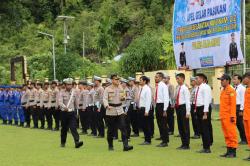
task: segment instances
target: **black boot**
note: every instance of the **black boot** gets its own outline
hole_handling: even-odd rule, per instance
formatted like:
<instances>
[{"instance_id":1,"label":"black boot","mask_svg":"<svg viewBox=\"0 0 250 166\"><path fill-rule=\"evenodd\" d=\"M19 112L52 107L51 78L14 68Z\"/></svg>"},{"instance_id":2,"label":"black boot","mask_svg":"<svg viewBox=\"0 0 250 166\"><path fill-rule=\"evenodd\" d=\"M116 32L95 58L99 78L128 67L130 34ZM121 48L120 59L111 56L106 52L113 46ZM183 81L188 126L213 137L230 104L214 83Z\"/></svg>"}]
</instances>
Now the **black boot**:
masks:
<instances>
[{"instance_id":1,"label":"black boot","mask_svg":"<svg viewBox=\"0 0 250 166\"><path fill-rule=\"evenodd\" d=\"M6 125L7 123L7 121L5 120L3 120L3 124Z\"/></svg>"},{"instance_id":2,"label":"black boot","mask_svg":"<svg viewBox=\"0 0 250 166\"><path fill-rule=\"evenodd\" d=\"M15 121L15 125L18 126L18 121Z\"/></svg>"},{"instance_id":3,"label":"black boot","mask_svg":"<svg viewBox=\"0 0 250 166\"><path fill-rule=\"evenodd\" d=\"M229 148L229 152L227 156L225 157L228 158L235 158L236 156L236 148Z\"/></svg>"},{"instance_id":4,"label":"black boot","mask_svg":"<svg viewBox=\"0 0 250 166\"><path fill-rule=\"evenodd\" d=\"M23 127L24 126L24 122L20 122L20 127Z\"/></svg>"},{"instance_id":5,"label":"black boot","mask_svg":"<svg viewBox=\"0 0 250 166\"><path fill-rule=\"evenodd\" d=\"M123 151L128 151L133 150L133 146L129 146L128 144L128 140L127 139L123 141L123 145L124 145Z\"/></svg>"},{"instance_id":6,"label":"black boot","mask_svg":"<svg viewBox=\"0 0 250 166\"><path fill-rule=\"evenodd\" d=\"M8 124L11 125L12 125L12 120L9 120Z\"/></svg>"},{"instance_id":7,"label":"black boot","mask_svg":"<svg viewBox=\"0 0 250 166\"><path fill-rule=\"evenodd\" d=\"M224 154L219 156L222 157L226 157L229 153L229 147L227 147L227 152Z\"/></svg>"},{"instance_id":8,"label":"black boot","mask_svg":"<svg viewBox=\"0 0 250 166\"><path fill-rule=\"evenodd\" d=\"M109 151L113 151L114 150L113 143L113 139L108 139L108 143L109 147L108 146Z\"/></svg>"}]
</instances>

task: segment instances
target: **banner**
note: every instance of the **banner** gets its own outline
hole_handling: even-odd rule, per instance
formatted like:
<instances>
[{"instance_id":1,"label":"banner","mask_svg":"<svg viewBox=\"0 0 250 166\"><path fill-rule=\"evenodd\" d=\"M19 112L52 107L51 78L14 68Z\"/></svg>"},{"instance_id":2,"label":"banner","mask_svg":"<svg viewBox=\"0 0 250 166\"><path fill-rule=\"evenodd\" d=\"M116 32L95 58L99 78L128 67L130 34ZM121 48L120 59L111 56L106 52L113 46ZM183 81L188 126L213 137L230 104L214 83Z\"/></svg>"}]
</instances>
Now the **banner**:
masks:
<instances>
[{"instance_id":1,"label":"banner","mask_svg":"<svg viewBox=\"0 0 250 166\"><path fill-rule=\"evenodd\" d=\"M176 62L178 69L194 69L230 65L243 63L243 57L240 45L241 27L241 0L175 0L173 19L173 43Z\"/></svg>"}]
</instances>

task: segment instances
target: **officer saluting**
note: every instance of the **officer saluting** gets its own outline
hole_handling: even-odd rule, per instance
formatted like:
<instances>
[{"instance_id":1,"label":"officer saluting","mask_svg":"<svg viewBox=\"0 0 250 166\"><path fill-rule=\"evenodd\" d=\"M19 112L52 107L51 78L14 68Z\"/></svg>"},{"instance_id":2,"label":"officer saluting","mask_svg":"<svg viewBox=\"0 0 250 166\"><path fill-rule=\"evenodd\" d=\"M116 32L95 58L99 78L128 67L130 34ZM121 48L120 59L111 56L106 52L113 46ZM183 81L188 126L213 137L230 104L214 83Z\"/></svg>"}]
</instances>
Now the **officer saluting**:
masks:
<instances>
[{"instance_id":1,"label":"officer saluting","mask_svg":"<svg viewBox=\"0 0 250 166\"><path fill-rule=\"evenodd\" d=\"M133 149L133 146L129 146L128 143L126 127L126 116L123 109L122 105L122 101L126 99L125 98L122 87L119 84L119 80L118 75L114 74L110 76L112 80L112 85L111 85L105 89L104 93L103 98L104 105L107 110L106 111L106 117L108 129L107 134L107 139L109 147L109 150L114 150L113 147L113 139L114 135L117 125L119 125L119 127L122 133L122 138L123 144L124 146L123 151L128 151Z\"/></svg>"},{"instance_id":2,"label":"officer saluting","mask_svg":"<svg viewBox=\"0 0 250 166\"><path fill-rule=\"evenodd\" d=\"M66 140L67 136L67 132L70 127L71 132L75 142L75 148L80 148L83 144L82 140L81 142L79 136L79 135L77 131L77 122L76 115L74 111L78 106L78 101L76 92L72 89L72 85L73 79L69 78L67 79L64 80L64 81L66 85L66 89L60 93L59 99L59 103L61 110L61 122L62 126L61 133L61 147L65 147Z\"/></svg>"}]
</instances>

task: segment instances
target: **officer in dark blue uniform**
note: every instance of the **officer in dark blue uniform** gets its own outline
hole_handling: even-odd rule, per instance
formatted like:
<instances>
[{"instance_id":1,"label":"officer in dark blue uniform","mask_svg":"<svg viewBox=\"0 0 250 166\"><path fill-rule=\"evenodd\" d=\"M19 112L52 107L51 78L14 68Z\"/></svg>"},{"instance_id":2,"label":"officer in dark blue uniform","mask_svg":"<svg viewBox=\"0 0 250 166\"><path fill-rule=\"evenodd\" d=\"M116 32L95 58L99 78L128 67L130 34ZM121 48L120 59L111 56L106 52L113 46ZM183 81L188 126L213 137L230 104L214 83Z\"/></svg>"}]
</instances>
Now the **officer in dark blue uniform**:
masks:
<instances>
[{"instance_id":1,"label":"officer in dark blue uniform","mask_svg":"<svg viewBox=\"0 0 250 166\"><path fill-rule=\"evenodd\" d=\"M3 124L7 124L8 117L7 119L8 116L7 115L9 105L9 101L7 100L9 100L8 95L9 91L9 87L7 86L5 86L3 93L3 97L4 95L3 100L3 108L2 112Z\"/></svg>"},{"instance_id":2,"label":"officer in dark blue uniform","mask_svg":"<svg viewBox=\"0 0 250 166\"><path fill-rule=\"evenodd\" d=\"M2 113L4 101L4 92L3 94L4 89L3 88L5 87L1 86L0 87L0 119L4 119L2 117Z\"/></svg>"},{"instance_id":3,"label":"officer in dark blue uniform","mask_svg":"<svg viewBox=\"0 0 250 166\"><path fill-rule=\"evenodd\" d=\"M12 125L13 121L13 119L15 112L15 107L16 109L15 104L15 92L14 88L10 86L10 88L8 92L8 103L7 108L8 106L7 112L8 124L11 125Z\"/></svg>"}]
</instances>

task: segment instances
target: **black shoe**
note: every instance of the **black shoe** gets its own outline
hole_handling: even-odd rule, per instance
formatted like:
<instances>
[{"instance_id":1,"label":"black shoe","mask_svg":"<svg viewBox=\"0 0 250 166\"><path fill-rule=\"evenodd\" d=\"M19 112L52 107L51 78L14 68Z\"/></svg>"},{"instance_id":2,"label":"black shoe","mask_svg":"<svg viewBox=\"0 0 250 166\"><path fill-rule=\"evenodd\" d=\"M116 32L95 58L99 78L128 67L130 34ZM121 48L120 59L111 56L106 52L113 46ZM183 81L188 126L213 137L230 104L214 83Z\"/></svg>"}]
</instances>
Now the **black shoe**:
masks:
<instances>
[{"instance_id":1,"label":"black shoe","mask_svg":"<svg viewBox=\"0 0 250 166\"><path fill-rule=\"evenodd\" d=\"M139 134L134 134L132 135L130 136L132 137L139 137Z\"/></svg>"},{"instance_id":2,"label":"black shoe","mask_svg":"<svg viewBox=\"0 0 250 166\"><path fill-rule=\"evenodd\" d=\"M44 129L44 126L41 126L40 129Z\"/></svg>"},{"instance_id":3,"label":"black shoe","mask_svg":"<svg viewBox=\"0 0 250 166\"><path fill-rule=\"evenodd\" d=\"M110 151L114 151L114 150L113 146L111 146L107 149Z\"/></svg>"},{"instance_id":4,"label":"black shoe","mask_svg":"<svg viewBox=\"0 0 250 166\"><path fill-rule=\"evenodd\" d=\"M191 148L188 146L181 146L176 149L178 150L189 150Z\"/></svg>"},{"instance_id":5,"label":"black shoe","mask_svg":"<svg viewBox=\"0 0 250 166\"><path fill-rule=\"evenodd\" d=\"M61 146L63 149L65 146L65 144L62 143Z\"/></svg>"},{"instance_id":6,"label":"black shoe","mask_svg":"<svg viewBox=\"0 0 250 166\"><path fill-rule=\"evenodd\" d=\"M242 145L246 145L248 143L245 141L240 141L239 144Z\"/></svg>"},{"instance_id":7,"label":"black shoe","mask_svg":"<svg viewBox=\"0 0 250 166\"><path fill-rule=\"evenodd\" d=\"M15 121L15 125L18 126L18 121Z\"/></svg>"},{"instance_id":8,"label":"black shoe","mask_svg":"<svg viewBox=\"0 0 250 166\"><path fill-rule=\"evenodd\" d=\"M8 124L11 125L12 125L12 121L9 121Z\"/></svg>"},{"instance_id":9,"label":"black shoe","mask_svg":"<svg viewBox=\"0 0 250 166\"><path fill-rule=\"evenodd\" d=\"M163 140L161 138L157 138L154 140L159 140L157 141Z\"/></svg>"},{"instance_id":10,"label":"black shoe","mask_svg":"<svg viewBox=\"0 0 250 166\"><path fill-rule=\"evenodd\" d=\"M166 143L162 143L164 142L161 143L155 147L167 147L169 145Z\"/></svg>"},{"instance_id":11,"label":"black shoe","mask_svg":"<svg viewBox=\"0 0 250 166\"><path fill-rule=\"evenodd\" d=\"M227 154L226 158L236 158L236 148L229 148L228 154Z\"/></svg>"},{"instance_id":12,"label":"black shoe","mask_svg":"<svg viewBox=\"0 0 250 166\"><path fill-rule=\"evenodd\" d=\"M131 146L127 145L129 146L124 146L123 151L128 151L133 150L133 146Z\"/></svg>"},{"instance_id":13,"label":"black shoe","mask_svg":"<svg viewBox=\"0 0 250 166\"><path fill-rule=\"evenodd\" d=\"M231 153L227 155L226 158L236 158L236 154Z\"/></svg>"},{"instance_id":14,"label":"black shoe","mask_svg":"<svg viewBox=\"0 0 250 166\"><path fill-rule=\"evenodd\" d=\"M227 152L219 156L222 157L226 157L229 153L230 148L228 146L227 148Z\"/></svg>"},{"instance_id":15,"label":"black shoe","mask_svg":"<svg viewBox=\"0 0 250 166\"><path fill-rule=\"evenodd\" d=\"M248 158L242 159L246 161L250 161L250 155Z\"/></svg>"},{"instance_id":16,"label":"black shoe","mask_svg":"<svg viewBox=\"0 0 250 166\"><path fill-rule=\"evenodd\" d=\"M75 144L75 148L80 148L83 144L83 142L81 141L76 143Z\"/></svg>"},{"instance_id":17,"label":"black shoe","mask_svg":"<svg viewBox=\"0 0 250 166\"><path fill-rule=\"evenodd\" d=\"M168 132L169 135L174 135L174 132Z\"/></svg>"},{"instance_id":18,"label":"black shoe","mask_svg":"<svg viewBox=\"0 0 250 166\"><path fill-rule=\"evenodd\" d=\"M192 139L200 139L200 136L199 135L195 135L190 138Z\"/></svg>"},{"instance_id":19,"label":"black shoe","mask_svg":"<svg viewBox=\"0 0 250 166\"><path fill-rule=\"evenodd\" d=\"M138 145L151 145L151 142L148 142L146 141L140 144Z\"/></svg>"},{"instance_id":20,"label":"black shoe","mask_svg":"<svg viewBox=\"0 0 250 166\"><path fill-rule=\"evenodd\" d=\"M209 149L203 149L199 151L197 152L199 153L211 153L211 150Z\"/></svg>"}]
</instances>

